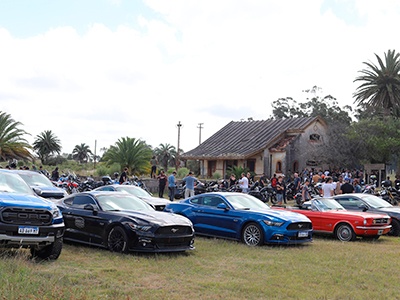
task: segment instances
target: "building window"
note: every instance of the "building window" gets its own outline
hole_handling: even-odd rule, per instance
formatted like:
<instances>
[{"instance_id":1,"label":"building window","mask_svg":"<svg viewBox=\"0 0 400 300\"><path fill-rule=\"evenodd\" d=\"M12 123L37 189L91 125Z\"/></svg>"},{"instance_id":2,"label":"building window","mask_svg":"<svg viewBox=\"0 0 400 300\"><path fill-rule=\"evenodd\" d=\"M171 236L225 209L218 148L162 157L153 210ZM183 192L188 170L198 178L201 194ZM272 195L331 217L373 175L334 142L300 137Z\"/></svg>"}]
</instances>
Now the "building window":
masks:
<instances>
[{"instance_id":1,"label":"building window","mask_svg":"<svg viewBox=\"0 0 400 300\"><path fill-rule=\"evenodd\" d=\"M293 162L293 172L294 172L298 173L299 171L299 165L298 161L294 161L296 162Z\"/></svg>"},{"instance_id":2,"label":"building window","mask_svg":"<svg viewBox=\"0 0 400 300\"><path fill-rule=\"evenodd\" d=\"M320 135L318 134L311 134L309 138L311 142L312 141L320 141Z\"/></svg>"},{"instance_id":3,"label":"building window","mask_svg":"<svg viewBox=\"0 0 400 300\"><path fill-rule=\"evenodd\" d=\"M282 173L282 162L280 161L279 160L276 164L276 173Z\"/></svg>"}]
</instances>

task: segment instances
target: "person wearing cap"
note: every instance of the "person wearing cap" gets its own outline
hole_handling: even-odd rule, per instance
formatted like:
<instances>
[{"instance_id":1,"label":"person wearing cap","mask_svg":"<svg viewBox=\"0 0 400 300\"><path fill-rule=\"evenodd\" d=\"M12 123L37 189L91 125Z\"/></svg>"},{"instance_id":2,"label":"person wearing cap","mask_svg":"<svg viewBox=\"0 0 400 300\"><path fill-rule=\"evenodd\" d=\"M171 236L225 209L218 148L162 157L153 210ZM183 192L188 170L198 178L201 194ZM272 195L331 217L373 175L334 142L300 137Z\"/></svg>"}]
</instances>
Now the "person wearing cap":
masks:
<instances>
[{"instance_id":1,"label":"person wearing cap","mask_svg":"<svg viewBox=\"0 0 400 300\"><path fill-rule=\"evenodd\" d=\"M340 189L342 194L353 193L354 193L354 186L350 183L350 179L349 177L345 177L344 180L344 184L341 185Z\"/></svg>"},{"instance_id":2,"label":"person wearing cap","mask_svg":"<svg viewBox=\"0 0 400 300\"><path fill-rule=\"evenodd\" d=\"M192 170L191 172L190 170L187 176L183 178L183 182L184 181L186 186L185 191L185 198L191 197L194 196L194 186L196 181L197 183L197 178L193 176Z\"/></svg>"}]
</instances>

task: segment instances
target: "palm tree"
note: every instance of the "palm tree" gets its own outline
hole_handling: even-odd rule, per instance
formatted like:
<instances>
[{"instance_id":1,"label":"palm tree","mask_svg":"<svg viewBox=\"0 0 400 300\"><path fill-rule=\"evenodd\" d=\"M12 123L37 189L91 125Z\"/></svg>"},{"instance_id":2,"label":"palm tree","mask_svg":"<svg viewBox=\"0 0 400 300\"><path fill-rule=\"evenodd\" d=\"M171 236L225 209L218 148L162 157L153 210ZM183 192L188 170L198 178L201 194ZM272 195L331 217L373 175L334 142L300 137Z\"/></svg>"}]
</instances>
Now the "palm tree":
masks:
<instances>
[{"instance_id":1,"label":"palm tree","mask_svg":"<svg viewBox=\"0 0 400 300\"><path fill-rule=\"evenodd\" d=\"M12 119L11 115L4 112L0 111L0 158L4 161L8 161L14 159L33 159L33 156L29 150L31 147L28 143L23 137L27 133L23 130L17 127L23 124Z\"/></svg>"},{"instance_id":2,"label":"palm tree","mask_svg":"<svg viewBox=\"0 0 400 300\"><path fill-rule=\"evenodd\" d=\"M81 163L87 162L92 154L93 157L93 154L89 148L89 146L84 143L79 144L81 145L76 145L74 149L73 150L72 154L73 159L77 160Z\"/></svg>"},{"instance_id":3,"label":"palm tree","mask_svg":"<svg viewBox=\"0 0 400 300\"><path fill-rule=\"evenodd\" d=\"M175 162L176 152L176 148L173 146L167 143L168 144L160 144L159 147L155 148L154 151L158 161L164 169L166 173L170 164Z\"/></svg>"},{"instance_id":4,"label":"palm tree","mask_svg":"<svg viewBox=\"0 0 400 300\"><path fill-rule=\"evenodd\" d=\"M49 157L55 153L60 154L61 150L61 146L60 141L53 133L51 130L47 130L43 132L36 136L36 139L33 144L33 148L37 153L39 157L42 162L42 164L47 164Z\"/></svg>"},{"instance_id":5,"label":"palm tree","mask_svg":"<svg viewBox=\"0 0 400 300\"><path fill-rule=\"evenodd\" d=\"M152 151L147 144L139 139L126 137L118 140L115 145L111 146L103 156L103 160L106 161L109 166L114 163L118 163L121 167L121 171L123 167L128 167L130 174L134 174L138 175L142 173L149 173L150 164L149 162L152 155Z\"/></svg>"},{"instance_id":6,"label":"palm tree","mask_svg":"<svg viewBox=\"0 0 400 300\"><path fill-rule=\"evenodd\" d=\"M355 103L361 104L365 103L369 106L376 108L383 108L388 115L389 112L396 113L400 108L400 53L396 53L395 50L388 50L388 53L385 53L385 59L384 63L379 56L375 54L379 64L379 66L366 62L363 63L369 68L359 71L363 74L356 78L354 82L359 81L363 82L357 89L356 93L354 95L355 99Z\"/></svg>"}]
</instances>

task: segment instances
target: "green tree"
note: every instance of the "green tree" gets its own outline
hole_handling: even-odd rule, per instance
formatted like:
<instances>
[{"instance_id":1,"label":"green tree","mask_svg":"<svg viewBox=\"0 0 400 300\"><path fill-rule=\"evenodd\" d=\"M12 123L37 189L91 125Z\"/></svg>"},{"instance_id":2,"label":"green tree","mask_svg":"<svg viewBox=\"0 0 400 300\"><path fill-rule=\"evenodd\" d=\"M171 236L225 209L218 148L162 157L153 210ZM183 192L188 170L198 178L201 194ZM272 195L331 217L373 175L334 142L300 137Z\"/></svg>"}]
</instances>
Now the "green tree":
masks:
<instances>
[{"instance_id":1,"label":"green tree","mask_svg":"<svg viewBox=\"0 0 400 300\"><path fill-rule=\"evenodd\" d=\"M21 159L32 160L33 156L30 151L31 147L23 136L28 133L18 127L23 124L12 119L11 115L4 112L0 111L0 156L1 160L5 161L9 161L15 159Z\"/></svg>"},{"instance_id":2,"label":"green tree","mask_svg":"<svg viewBox=\"0 0 400 300\"><path fill-rule=\"evenodd\" d=\"M48 164L49 158L55 153L59 155L61 152L61 145L60 141L56 135L50 130L45 130L45 131L36 136L36 138L33 144L33 149L35 150L43 164Z\"/></svg>"},{"instance_id":3,"label":"green tree","mask_svg":"<svg viewBox=\"0 0 400 300\"><path fill-rule=\"evenodd\" d=\"M360 71L361 75L354 80L354 82L362 82L354 94L356 104L361 104L365 103L369 106L375 108L383 108L386 115L392 114L393 115L399 116L400 106L400 54L395 52L395 50L389 50L385 55L385 60L383 61L379 56L375 54L378 61L378 66L370 62L363 62L368 67Z\"/></svg>"},{"instance_id":4,"label":"green tree","mask_svg":"<svg viewBox=\"0 0 400 300\"><path fill-rule=\"evenodd\" d=\"M81 163L85 163L88 162L88 161L93 154L91 150L90 151L89 146L84 143L79 144L81 145L76 145L74 149L73 150L72 155L73 159L77 160Z\"/></svg>"},{"instance_id":5,"label":"green tree","mask_svg":"<svg viewBox=\"0 0 400 300\"><path fill-rule=\"evenodd\" d=\"M165 144L161 144L156 148L154 149L154 153L156 156L158 161L166 172L168 171L168 166L175 166L176 151L175 147L167 143Z\"/></svg>"},{"instance_id":6,"label":"green tree","mask_svg":"<svg viewBox=\"0 0 400 300\"><path fill-rule=\"evenodd\" d=\"M142 140L133 138L126 137L118 140L115 145L111 146L103 156L103 160L107 162L107 165L111 165L114 163L118 163L121 167L121 171L124 167L128 167L130 174L139 175L143 173L149 173L148 170L150 166L149 162L152 155L152 151L148 145Z\"/></svg>"}]
</instances>

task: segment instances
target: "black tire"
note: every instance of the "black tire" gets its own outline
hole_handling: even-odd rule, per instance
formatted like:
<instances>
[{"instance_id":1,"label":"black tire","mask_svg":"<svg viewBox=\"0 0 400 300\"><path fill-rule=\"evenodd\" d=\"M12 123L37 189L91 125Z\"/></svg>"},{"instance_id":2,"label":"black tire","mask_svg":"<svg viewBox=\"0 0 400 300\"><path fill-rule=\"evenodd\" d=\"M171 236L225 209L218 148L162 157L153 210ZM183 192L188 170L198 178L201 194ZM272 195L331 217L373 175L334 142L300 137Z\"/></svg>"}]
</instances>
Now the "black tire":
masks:
<instances>
[{"instance_id":1,"label":"black tire","mask_svg":"<svg viewBox=\"0 0 400 300\"><path fill-rule=\"evenodd\" d=\"M350 225L345 223L340 223L336 228L334 234L335 232L335 236L338 240L346 242L353 241L356 239L356 235L355 235L354 231Z\"/></svg>"},{"instance_id":2,"label":"black tire","mask_svg":"<svg viewBox=\"0 0 400 300\"><path fill-rule=\"evenodd\" d=\"M277 198L275 194L271 194L270 196L270 200L272 204L277 204L278 202Z\"/></svg>"},{"instance_id":3,"label":"black tire","mask_svg":"<svg viewBox=\"0 0 400 300\"><path fill-rule=\"evenodd\" d=\"M393 236L400 236L400 221L396 219L393 219L393 217L391 223L392 227L389 232L388 235Z\"/></svg>"},{"instance_id":4,"label":"black tire","mask_svg":"<svg viewBox=\"0 0 400 300\"><path fill-rule=\"evenodd\" d=\"M263 244L264 237L263 236L263 232L260 226L256 223L253 222L251 223L246 224L242 231L242 240L246 245L251 246L259 246Z\"/></svg>"},{"instance_id":5,"label":"black tire","mask_svg":"<svg viewBox=\"0 0 400 300\"><path fill-rule=\"evenodd\" d=\"M114 226L110 231L107 237L107 246L109 250L113 252L126 253L128 252L128 239L127 235L125 231L122 227L118 226Z\"/></svg>"},{"instance_id":6,"label":"black tire","mask_svg":"<svg viewBox=\"0 0 400 300\"><path fill-rule=\"evenodd\" d=\"M55 239L55 241L51 244L40 249L36 248L32 248L30 249L32 257L33 258L39 258L42 260L56 260L60 255L62 250L63 240L63 239L64 238L60 237Z\"/></svg>"}]
</instances>

